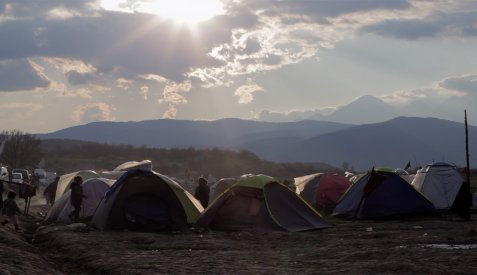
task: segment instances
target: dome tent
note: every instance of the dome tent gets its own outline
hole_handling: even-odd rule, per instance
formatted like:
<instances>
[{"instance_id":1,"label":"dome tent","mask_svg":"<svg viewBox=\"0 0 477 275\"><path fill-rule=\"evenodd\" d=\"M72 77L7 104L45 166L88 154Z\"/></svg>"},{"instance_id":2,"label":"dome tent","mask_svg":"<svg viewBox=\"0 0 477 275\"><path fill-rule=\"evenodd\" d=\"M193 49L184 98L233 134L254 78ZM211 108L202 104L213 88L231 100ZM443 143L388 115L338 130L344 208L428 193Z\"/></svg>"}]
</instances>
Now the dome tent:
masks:
<instances>
[{"instance_id":1,"label":"dome tent","mask_svg":"<svg viewBox=\"0 0 477 275\"><path fill-rule=\"evenodd\" d=\"M348 218L374 219L421 215L434 215L435 209L431 202L402 178L394 172L382 171L377 171L373 169L361 178L347 190L338 203L331 215Z\"/></svg>"},{"instance_id":2,"label":"dome tent","mask_svg":"<svg viewBox=\"0 0 477 275\"><path fill-rule=\"evenodd\" d=\"M143 170L130 170L121 176L109 190L105 195L98 207L92 219L92 225L102 230L121 230L126 229L140 231L175 230L184 228L194 223L203 210L202 206L190 193L185 190L176 182L164 175L155 172Z\"/></svg>"},{"instance_id":3,"label":"dome tent","mask_svg":"<svg viewBox=\"0 0 477 275\"><path fill-rule=\"evenodd\" d=\"M332 226L324 220L316 210L315 210L300 197L284 185L277 182L274 178L263 175L248 175L241 178L217 198L201 215L197 221L195 226L199 228L204 228L208 227L212 229L228 231L250 230L252 231L267 232L277 230L281 230L293 232L320 229Z\"/></svg>"},{"instance_id":4,"label":"dome tent","mask_svg":"<svg viewBox=\"0 0 477 275\"><path fill-rule=\"evenodd\" d=\"M472 198L470 192L468 183L465 183L464 179L461 175L456 166L448 163L440 162L436 162L428 165L418 171L412 183L413 186L431 200L431 201L438 210L444 210L449 209L453 210L455 214L460 215L468 216L467 212L472 204Z\"/></svg>"},{"instance_id":5,"label":"dome tent","mask_svg":"<svg viewBox=\"0 0 477 275\"><path fill-rule=\"evenodd\" d=\"M295 178L295 184L297 188L297 193L301 196L314 207L319 210L332 210L345 191L349 188L350 184L349 180L343 176L337 174L327 173L318 173L314 174Z\"/></svg>"},{"instance_id":6,"label":"dome tent","mask_svg":"<svg viewBox=\"0 0 477 275\"><path fill-rule=\"evenodd\" d=\"M93 178L85 181L82 185L84 195L86 196L83 200L79 218L82 220L88 219L92 217L97 207L106 193L113 184L114 180L102 178ZM49 210L45 219L45 221L58 222L70 222L71 220L68 216L74 209L72 205L70 204L71 190L68 190L57 200Z\"/></svg>"},{"instance_id":7,"label":"dome tent","mask_svg":"<svg viewBox=\"0 0 477 275\"><path fill-rule=\"evenodd\" d=\"M95 171L89 170L80 170L82 171L78 171L60 176L56 190L55 203L60 197L61 199L62 195L68 191L71 184L76 176L81 176L83 180L83 182L89 179L94 178L99 178L100 176Z\"/></svg>"}]
</instances>

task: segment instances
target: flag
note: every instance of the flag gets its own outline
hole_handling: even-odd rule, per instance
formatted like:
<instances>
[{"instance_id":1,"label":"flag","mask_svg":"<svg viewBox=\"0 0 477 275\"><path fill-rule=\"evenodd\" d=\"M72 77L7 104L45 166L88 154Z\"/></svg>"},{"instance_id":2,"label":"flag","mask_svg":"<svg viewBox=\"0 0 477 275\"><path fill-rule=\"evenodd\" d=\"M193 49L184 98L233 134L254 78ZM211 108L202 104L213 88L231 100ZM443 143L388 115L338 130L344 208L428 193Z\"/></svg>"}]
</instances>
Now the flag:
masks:
<instances>
[{"instance_id":1,"label":"flag","mask_svg":"<svg viewBox=\"0 0 477 275\"><path fill-rule=\"evenodd\" d=\"M411 164L409 160L404 169L404 170L408 170L411 166Z\"/></svg>"}]
</instances>

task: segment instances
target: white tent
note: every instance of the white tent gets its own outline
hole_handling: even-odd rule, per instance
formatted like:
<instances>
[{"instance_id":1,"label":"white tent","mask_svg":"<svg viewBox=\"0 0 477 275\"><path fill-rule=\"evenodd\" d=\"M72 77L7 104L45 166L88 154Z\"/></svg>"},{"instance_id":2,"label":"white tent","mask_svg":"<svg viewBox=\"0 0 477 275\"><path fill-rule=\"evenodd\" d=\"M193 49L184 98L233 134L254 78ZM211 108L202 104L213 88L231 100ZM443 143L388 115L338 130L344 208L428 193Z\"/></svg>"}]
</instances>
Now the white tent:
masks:
<instances>
[{"instance_id":1,"label":"white tent","mask_svg":"<svg viewBox=\"0 0 477 275\"><path fill-rule=\"evenodd\" d=\"M97 207L101 201L104 195L107 191L112 186L115 181L110 179L100 178L94 178L86 180L82 185L85 197L82 202L82 208L80 212L80 219L84 219L92 216ZM49 211L46 217L47 221L69 222L71 221L68 216L74 209L70 202L71 190L67 190L59 199L57 199Z\"/></svg>"},{"instance_id":2,"label":"white tent","mask_svg":"<svg viewBox=\"0 0 477 275\"><path fill-rule=\"evenodd\" d=\"M415 188L426 196L434 205L438 209L450 209L452 206L460 190L464 180L455 165L448 164L448 163L439 162L437 163L430 164L418 171L412 183Z\"/></svg>"},{"instance_id":3,"label":"white tent","mask_svg":"<svg viewBox=\"0 0 477 275\"><path fill-rule=\"evenodd\" d=\"M100 173L101 177L112 179L118 179L127 171L135 169L139 169L148 171L152 171L152 162L149 160L143 160L141 161L131 161L125 162L119 165L111 171L101 171Z\"/></svg>"},{"instance_id":4,"label":"white tent","mask_svg":"<svg viewBox=\"0 0 477 275\"><path fill-rule=\"evenodd\" d=\"M83 171L72 172L74 173L67 174L60 176L57 187L56 191L55 202L60 198L62 197L62 195L68 191L71 184L72 183L75 176L81 176L83 180L83 182L89 179L93 178L97 178L101 177L94 171L90 170L81 170Z\"/></svg>"}]
</instances>

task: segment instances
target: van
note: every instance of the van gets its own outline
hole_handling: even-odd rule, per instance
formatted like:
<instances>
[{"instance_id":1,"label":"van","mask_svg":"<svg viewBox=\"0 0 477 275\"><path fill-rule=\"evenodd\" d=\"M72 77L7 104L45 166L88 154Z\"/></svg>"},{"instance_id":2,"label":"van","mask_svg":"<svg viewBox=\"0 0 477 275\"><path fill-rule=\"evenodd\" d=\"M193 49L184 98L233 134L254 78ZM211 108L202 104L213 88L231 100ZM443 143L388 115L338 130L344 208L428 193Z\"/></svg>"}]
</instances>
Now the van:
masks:
<instances>
[{"instance_id":1,"label":"van","mask_svg":"<svg viewBox=\"0 0 477 275\"><path fill-rule=\"evenodd\" d=\"M17 183L19 184L23 184L23 177L22 173L14 172L12 172L12 178L11 182Z\"/></svg>"},{"instance_id":2,"label":"van","mask_svg":"<svg viewBox=\"0 0 477 275\"><path fill-rule=\"evenodd\" d=\"M12 170L12 176L14 172L15 173L20 173L22 174L22 178L24 183L30 183L30 174L28 170L24 169L19 169L17 168ZM12 178L13 180L13 177Z\"/></svg>"}]
</instances>

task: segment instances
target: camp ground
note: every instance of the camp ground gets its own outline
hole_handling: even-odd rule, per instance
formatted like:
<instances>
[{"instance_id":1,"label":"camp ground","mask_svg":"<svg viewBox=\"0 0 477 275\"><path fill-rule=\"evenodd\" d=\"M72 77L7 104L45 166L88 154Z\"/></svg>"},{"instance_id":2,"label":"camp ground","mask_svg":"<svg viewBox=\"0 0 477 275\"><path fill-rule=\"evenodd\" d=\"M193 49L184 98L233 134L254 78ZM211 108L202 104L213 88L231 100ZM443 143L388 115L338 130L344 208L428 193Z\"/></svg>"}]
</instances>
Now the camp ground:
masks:
<instances>
[{"instance_id":1,"label":"camp ground","mask_svg":"<svg viewBox=\"0 0 477 275\"><path fill-rule=\"evenodd\" d=\"M372 170L362 177L345 192L333 211L332 215L340 217L364 219L374 219L415 216L424 215L435 215L435 208L432 203L423 195L396 173L387 171L377 171L373 168Z\"/></svg>"},{"instance_id":2,"label":"camp ground","mask_svg":"<svg viewBox=\"0 0 477 275\"><path fill-rule=\"evenodd\" d=\"M284 185L278 182L272 177L264 175L246 175L239 179L238 182L227 189L206 209L198 219L195 225L198 228L209 228L217 230L230 231L240 231L245 230L261 232L268 232L278 230L294 232L321 229L332 226L322 218L319 213L315 210L300 197Z\"/></svg>"},{"instance_id":3,"label":"camp ground","mask_svg":"<svg viewBox=\"0 0 477 275\"><path fill-rule=\"evenodd\" d=\"M79 218L83 221L91 219L97 207L106 193L115 181L110 179L102 178L92 178L83 182L82 186L84 195L86 196L83 200ZM62 222L67 223L72 221L68 216L74 208L70 203L71 190L67 190L53 205L49 210L47 215L44 221L51 222Z\"/></svg>"},{"instance_id":4,"label":"camp ground","mask_svg":"<svg viewBox=\"0 0 477 275\"><path fill-rule=\"evenodd\" d=\"M195 222L203 210L203 208L197 200L177 183L167 176L151 171L141 170L137 169L128 171L121 176L107 192L96 210L91 222L91 224L101 230L127 230L148 231L175 230L182 229Z\"/></svg>"},{"instance_id":5,"label":"camp ground","mask_svg":"<svg viewBox=\"0 0 477 275\"><path fill-rule=\"evenodd\" d=\"M329 173L318 173L310 175L295 178L294 181L296 188L296 192L315 208L319 210L325 210L331 212L342 195L349 187L351 183L348 179L341 175Z\"/></svg>"}]
</instances>

